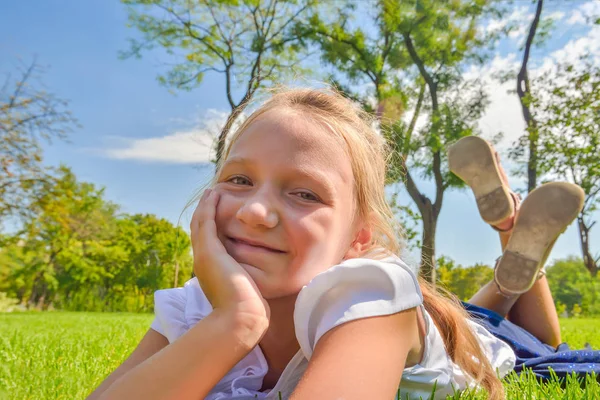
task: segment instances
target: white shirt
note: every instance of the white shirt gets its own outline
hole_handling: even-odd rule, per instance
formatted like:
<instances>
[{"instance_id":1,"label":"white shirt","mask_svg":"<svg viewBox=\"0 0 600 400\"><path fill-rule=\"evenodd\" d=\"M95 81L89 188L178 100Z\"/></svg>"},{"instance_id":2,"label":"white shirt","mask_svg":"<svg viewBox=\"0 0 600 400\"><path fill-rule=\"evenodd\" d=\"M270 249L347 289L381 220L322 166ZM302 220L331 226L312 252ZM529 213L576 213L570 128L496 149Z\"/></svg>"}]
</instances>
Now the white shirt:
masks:
<instances>
[{"instance_id":1,"label":"white shirt","mask_svg":"<svg viewBox=\"0 0 600 400\"><path fill-rule=\"evenodd\" d=\"M454 392L472 386L472 381L450 358L445 349L443 340L431 317L422 306L423 298L416 276L409 267L396 257L389 257L382 260L359 258L347 260L316 276L297 296L294 314L295 332L301 348L286 367L274 388L264 392L259 391L268 368L266 360L258 345L230 371L211 391L205 399L212 400L279 399L279 392L282 399L289 398L306 369L317 342L327 331L343 323L362 318L392 314L415 307L421 307L427 328L423 356L420 363L404 369L400 385L400 399L428 399L435 385L435 399L441 399ZM211 313L212 307L200 287L197 278L192 278L181 288L160 290L155 293L155 318L151 327L172 342L181 336L201 319ZM469 324L473 330L492 366L502 377L514 368L516 358L512 349L504 342L491 335L483 326L469 320Z\"/></svg>"}]
</instances>

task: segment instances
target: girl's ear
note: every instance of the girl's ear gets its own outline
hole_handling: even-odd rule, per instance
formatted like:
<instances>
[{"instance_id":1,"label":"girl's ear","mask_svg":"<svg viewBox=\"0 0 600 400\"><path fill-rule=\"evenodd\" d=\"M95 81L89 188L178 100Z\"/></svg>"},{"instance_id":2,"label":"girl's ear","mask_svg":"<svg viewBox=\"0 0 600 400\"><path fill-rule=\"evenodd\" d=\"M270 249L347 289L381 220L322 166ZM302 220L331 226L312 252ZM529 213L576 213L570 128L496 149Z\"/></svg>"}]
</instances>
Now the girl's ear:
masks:
<instances>
[{"instance_id":1,"label":"girl's ear","mask_svg":"<svg viewBox=\"0 0 600 400\"><path fill-rule=\"evenodd\" d=\"M354 240L351 244L343 259L345 260L353 258L358 258L367 250L372 246L372 231L370 227L363 225L363 227L359 229Z\"/></svg>"}]
</instances>

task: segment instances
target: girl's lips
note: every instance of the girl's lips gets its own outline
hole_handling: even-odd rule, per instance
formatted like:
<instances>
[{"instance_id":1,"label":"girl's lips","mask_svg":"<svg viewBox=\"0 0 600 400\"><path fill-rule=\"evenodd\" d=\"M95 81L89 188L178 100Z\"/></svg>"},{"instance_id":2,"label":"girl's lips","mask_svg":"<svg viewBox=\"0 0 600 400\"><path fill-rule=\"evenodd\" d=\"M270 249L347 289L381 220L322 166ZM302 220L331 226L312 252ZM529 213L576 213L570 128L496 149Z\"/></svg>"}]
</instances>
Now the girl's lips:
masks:
<instances>
[{"instance_id":1,"label":"girl's lips","mask_svg":"<svg viewBox=\"0 0 600 400\"><path fill-rule=\"evenodd\" d=\"M230 237L226 238L235 246L241 249L248 251L258 251L281 254L285 252L280 250L272 248L261 243L254 241L247 241L247 240Z\"/></svg>"}]
</instances>

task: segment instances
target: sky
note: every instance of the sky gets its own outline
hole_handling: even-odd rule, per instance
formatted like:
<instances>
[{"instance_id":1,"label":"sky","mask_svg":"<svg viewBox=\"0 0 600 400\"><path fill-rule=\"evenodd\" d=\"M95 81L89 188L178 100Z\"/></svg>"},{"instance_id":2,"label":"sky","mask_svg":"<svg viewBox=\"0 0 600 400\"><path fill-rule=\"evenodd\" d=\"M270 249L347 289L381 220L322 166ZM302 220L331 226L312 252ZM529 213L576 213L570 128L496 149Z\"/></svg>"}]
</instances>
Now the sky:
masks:
<instances>
[{"instance_id":1,"label":"sky","mask_svg":"<svg viewBox=\"0 0 600 400\"><path fill-rule=\"evenodd\" d=\"M207 74L202 84L192 91L173 93L156 81L158 73L164 71L166 55L158 49L147 52L139 59L118 57L120 52L128 49L128 39L136 37L136 31L127 27L127 10L118 0L40 0L0 2L0 74L14 73L20 61L28 65L34 58L47 69L42 79L48 90L69 102L69 108L81 125L70 134L68 142L56 142L45 146L45 162L49 165L64 164L72 168L78 178L105 188L106 198L120 205L125 213L153 213L187 229L189 222L187 216L180 217L186 204L212 174L210 143L229 110L225 96L224 81L218 74ZM484 137L492 138L499 130L505 134L498 146L502 156L508 147L525 129L517 95L507 92L515 86L514 78L504 85L491 78L495 71L517 69L522 55L521 45L533 15L531 0L515 0L513 13L500 20L487 21L481 29L494 30L512 22L519 27L499 44L491 61L482 67L467 68L468 77L480 77L486 80L491 102L479 125ZM500 246L496 234L480 219L471 191L447 191L438 225L436 254L448 256L464 266L479 263L491 265L500 254ZM531 75L543 73L557 61L571 60L588 49L600 59L600 26L589 25L586 16L600 14L600 1L556 1L547 1L543 16L555 20L555 30L544 46L533 51L530 62ZM581 254L576 228L573 224L558 240L551 255L551 259ZM600 232L592 231L591 249L600 252ZM419 179L418 185L426 193L433 195L433 184ZM524 180L511 175L510 182L516 188L524 188ZM408 196L402 192L402 203L410 204ZM417 260L418 251L408 257ZM515 166L506 163L509 171Z\"/></svg>"}]
</instances>

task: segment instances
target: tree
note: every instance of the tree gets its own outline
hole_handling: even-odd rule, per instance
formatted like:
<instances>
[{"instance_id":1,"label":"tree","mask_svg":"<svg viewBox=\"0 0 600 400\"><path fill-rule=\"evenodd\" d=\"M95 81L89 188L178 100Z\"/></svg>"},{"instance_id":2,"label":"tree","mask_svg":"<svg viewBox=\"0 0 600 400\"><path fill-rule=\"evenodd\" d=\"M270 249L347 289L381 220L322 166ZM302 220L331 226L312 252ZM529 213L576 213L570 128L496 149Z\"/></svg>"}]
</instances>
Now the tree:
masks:
<instances>
[{"instance_id":1,"label":"tree","mask_svg":"<svg viewBox=\"0 0 600 400\"><path fill-rule=\"evenodd\" d=\"M543 0L537 0L536 12L530 26L524 49L522 64L517 76L517 93L519 98L526 127L527 134L520 138L520 146L528 148L527 176L528 182L528 193L532 191L537 186L538 166L538 140L537 123L531 112L529 104L531 100L530 96L531 92L530 82L527 69L528 62L531 49L538 25L539 24L543 6Z\"/></svg>"},{"instance_id":2,"label":"tree","mask_svg":"<svg viewBox=\"0 0 600 400\"><path fill-rule=\"evenodd\" d=\"M64 139L71 129L76 125L76 121L67 109L67 102L44 90L39 79L43 69L34 61L27 66L21 64L18 69L18 76L14 79L9 73L0 89L0 223L6 217L26 214L30 211L29 203L43 184L51 183L52 176L48 168L43 165L42 141L50 142L54 139Z\"/></svg>"},{"instance_id":3,"label":"tree","mask_svg":"<svg viewBox=\"0 0 600 400\"><path fill-rule=\"evenodd\" d=\"M152 215L137 215L119 214L117 205L106 200L102 189L86 182L80 182L68 168L62 166L53 184L44 186L44 192L33 204L34 208L23 228L15 235L4 235L0 237L0 291L30 307L45 309L52 307L70 310L86 311L151 311L153 304L153 294L156 290L174 286L178 267L184 276L192 271L189 237L181 228L175 227L168 221Z\"/></svg>"},{"instance_id":4,"label":"tree","mask_svg":"<svg viewBox=\"0 0 600 400\"><path fill-rule=\"evenodd\" d=\"M128 256L128 262L123 268L115 272L112 283L121 285L125 288L133 288L142 296L151 298L155 290L168 287L176 287L178 284L176 275L189 276L192 271L192 263L189 236L180 228L176 228L168 221L149 214L136 214L122 217L118 222L118 230L115 240L115 244L124 249ZM182 270L177 270L178 266Z\"/></svg>"},{"instance_id":5,"label":"tree","mask_svg":"<svg viewBox=\"0 0 600 400\"><path fill-rule=\"evenodd\" d=\"M571 313L579 307L581 314L588 316L595 316L600 315L600 280L598 276L590 278L589 274L581 259L573 257L569 257L565 259L557 260L547 268L547 278L555 303L564 305L567 311Z\"/></svg>"},{"instance_id":6,"label":"tree","mask_svg":"<svg viewBox=\"0 0 600 400\"><path fill-rule=\"evenodd\" d=\"M475 264L474 266L464 267L461 265L456 265L454 261L447 257L442 256L438 260L438 268L437 270L440 284L453 294L463 301L468 301L482 287L493 280L493 268L487 265L481 264Z\"/></svg>"},{"instance_id":7,"label":"tree","mask_svg":"<svg viewBox=\"0 0 600 400\"><path fill-rule=\"evenodd\" d=\"M488 1L460 2L419 1L415 4L390 0L377 1L372 29L350 26L348 20L354 6L338 11L339 20L323 21L321 15L313 15L305 29L322 50L322 59L332 66L352 84L367 82L372 88L371 92L359 93L336 81L336 85L362 104L368 111L377 110L381 128L395 151L389 178L390 183L404 178L407 190L418 209L422 223L421 258L421 274L435 282L435 232L445 190L463 184L444 167L445 147L461 137L475 133L475 124L486 103L485 93L478 84L463 82L458 66L479 58L478 50L486 41L477 34L476 22L493 9ZM435 196L433 200L418 188L414 178L416 173L435 182ZM422 115L427 121L423 129L417 128L417 122ZM409 109L409 118L403 118Z\"/></svg>"},{"instance_id":8,"label":"tree","mask_svg":"<svg viewBox=\"0 0 600 400\"><path fill-rule=\"evenodd\" d=\"M527 178L527 191L528 193L537 187L539 178L542 173L540 169L540 156L539 151L540 141L538 129L538 122L532 108L532 98L533 90L528 72L528 65L531 51L534 46L541 46L550 35L554 22L551 18L542 19L542 13L544 4L544 0L536 0L535 12L529 28L525 42L523 45L523 57L520 68L516 77L516 92L519 98L524 121L526 125L526 133L519 138L510 150L509 157L522 164L525 168L524 174ZM514 79L511 74L505 74L503 80L507 79L508 75L511 75L510 79ZM507 27L506 32L509 32L516 27Z\"/></svg>"},{"instance_id":9,"label":"tree","mask_svg":"<svg viewBox=\"0 0 600 400\"><path fill-rule=\"evenodd\" d=\"M534 94L531 104L538 122L537 129L540 141L539 152L539 169L543 172L577 184L583 189L586 195L583 209L577 219L583 260L584 264L593 277L597 274L600 256L593 256L590 247L590 232L596 222L592 220L593 213L598 209L600 188L600 69L589 56L584 56L575 64L570 63L557 65L554 72L542 75L535 82L537 89Z\"/></svg>"},{"instance_id":10,"label":"tree","mask_svg":"<svg viewBox=\"0 0 600 400\"><path fill-rule=\"evenodd\" d=\"M219 135L216 146L216 162L220 160L229 132L259 88L269 83L277 84L282 76L291 74L299 66L302 37L291 31L295 22L303 18L309 9L317 4L316 0L204 0L198 1L176 0L122 0L128 7L130 24L141 32L143 40L133 40L129 52L124 56L139 56L142 51L158 46L164 48L177 59L172 69L159 77L160 82L178 89L190 90L200 84L206 72L222 74L225 79L225 92L231 111L224 126ZM237 101L233 94L235 87L241 87L241 96Z\"/></svg>"},{"instance_id":11,"label":"tree","mask_svg":"<svg viewBox=\"0 0 600 400\"><path fill-rule=\"evenodd\" d=\"M92 184L78 182L72 172L62 165L59 169L59 175L49 184L45 184L43 192L31 205L32 209L31 217L26 220L20 234L12 240L20 247L18 252L22 257L20 265L13 272L13 278L24 285L20 290L19 299L35 307L46 308L57 300L60 293L67 301L72 293L79 291L84 286L102 279L105 270L93 261L95 255L107 256L105 248L115 229L115 217L118 207L114 204L103 200L103 190L95 188ZM108 262L117 263L113 256ZM119 258L123 259L122 255L112 254Z\"/></svg>"}]
</instances>

